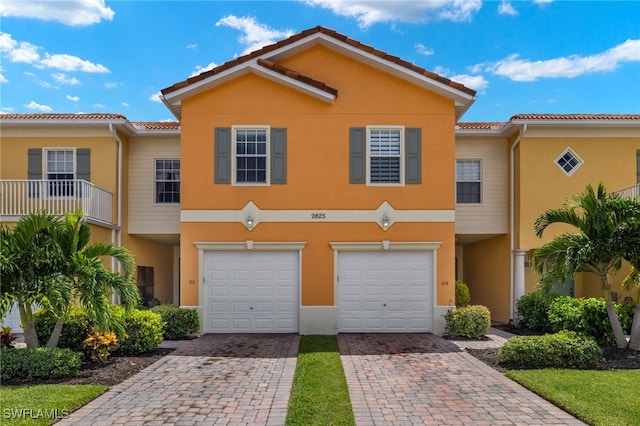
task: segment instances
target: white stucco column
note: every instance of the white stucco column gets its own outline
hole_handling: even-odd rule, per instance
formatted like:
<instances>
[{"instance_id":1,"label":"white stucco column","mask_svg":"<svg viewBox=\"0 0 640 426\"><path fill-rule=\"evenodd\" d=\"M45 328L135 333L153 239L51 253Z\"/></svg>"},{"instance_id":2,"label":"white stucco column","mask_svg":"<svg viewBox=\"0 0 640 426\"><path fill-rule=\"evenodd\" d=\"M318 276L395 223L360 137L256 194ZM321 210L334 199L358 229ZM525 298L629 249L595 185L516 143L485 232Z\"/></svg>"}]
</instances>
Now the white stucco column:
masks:
<instances>
[{"instance_id":1,"label":"white stucco column","mask_svg":"<svg viewBox=\"0 0 640 426\"><path fill-rule=\"evenodd\" d=\"M525 294L525 260L528 250L523 250L513 250L514 270L514 277L513 275L514 283L514 298L512 302L513 304L513 312L516 313L516 301Z\"/></svg>"}]
</instances>

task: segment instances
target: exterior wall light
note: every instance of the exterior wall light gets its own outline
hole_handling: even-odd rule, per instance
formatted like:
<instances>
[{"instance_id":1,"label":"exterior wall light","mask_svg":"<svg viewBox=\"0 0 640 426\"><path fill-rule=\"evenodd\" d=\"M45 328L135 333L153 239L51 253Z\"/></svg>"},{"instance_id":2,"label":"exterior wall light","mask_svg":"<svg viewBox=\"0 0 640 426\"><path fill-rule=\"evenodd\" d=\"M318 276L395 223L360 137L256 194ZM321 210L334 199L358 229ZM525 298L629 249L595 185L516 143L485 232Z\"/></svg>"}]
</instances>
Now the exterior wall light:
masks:
<instances>
[{"instance_id":1,"label":"exterior wall light","mask_svg":"<svg viewBox=\"0 0 640 426\"><path fill-rule=\"evenodd\" d=\"M245 221L245 223L248 229L252 229L252 228L254 224L254 220L251 214L252 213L249 213L246 218Z\"/></svg>"},{"instance_id":2,"label":"exterior wall light","mask_svg":"<svg viewBox=\"0 0 640 426\"><path fill-rule=\"evenodd\" d=\"M383 216L382 219L382 228L386 230L390 225L390 219L386 212Z\"/></svg>"}]
</instances>

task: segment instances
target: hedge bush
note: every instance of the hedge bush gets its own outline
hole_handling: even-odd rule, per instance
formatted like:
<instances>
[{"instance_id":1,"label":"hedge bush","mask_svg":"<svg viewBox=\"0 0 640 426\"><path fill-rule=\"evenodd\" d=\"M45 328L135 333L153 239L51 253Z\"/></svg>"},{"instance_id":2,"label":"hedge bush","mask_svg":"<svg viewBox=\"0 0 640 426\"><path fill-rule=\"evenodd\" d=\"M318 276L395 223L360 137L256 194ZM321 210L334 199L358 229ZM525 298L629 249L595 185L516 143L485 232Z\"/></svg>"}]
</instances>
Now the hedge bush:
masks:
<instances>
[{"instance_id":1,"label":"hedge bush","mask_svg":"<svg viewBox=\"0 0 640 426\"><path fill-rule=\"evenodd\" d=\"M163 322L160 315L149 310L143 310L133 309L127 313L122 306L112 305L113 314L122 318L126 333L124 337L118 336L119 346L113 355L135 355L157 349L163 339Z\"/></svg>"},{"instance_id":2,"label":"hedge bush","mask_svg":"<svg viewBox=\"0 0 640 426\"><path fill-rule=\"evenodd\" d=\"M52 348L25 348L23 349L0 349L0 377L2 380L13 379L22 379L43 378L52 379L77 377L81 363L81 354L68 349Z\"/></svg>"},{"instance_id":3,"label":"hedge bush","mask_svg":"<svg viewBox=\"0 0 640 426\"><path fill-rule=\"evenodd\" d=\"M458 308L469 306L471 302L470 290L467 284L461 281L456 281L455 288L455 306Z\"/></svg>"},{"instance_id":4,"label":"hedge bush","mask_svg":"<svg viewBox=\"0 0 640 426\"><path fill-rule=\"evenodd\" d=\"M562 330L568 330L588 335L594 338L599 345L611 345L615 344L615 338L606 310L606 303L603 299L597 298L574 298L570 296L561 296L556 298L550 303L548 315L552 333ZM632 315L629 314L629 310L616 303L614 307L618 315L621 325L625 333L629 334L631 325Z\"/></svg>"},{"instance_id":5,"label":"hedge bush","mask_svg":"<svg viewBox=\"0 0 640 426\"><path fill-rule=\"evenodd\" d=\"M169 340L175 340L187 338L190 335L198 332L200 327L199 318L197 311L190 309L186 309L173 305L162 305L154 306L151 311L159 314L164 322L164 339Z\"/></svg>"},{"instance_id":6,"label":"hedge bush","mask_svg":"<svg viewBox=\"0 0 640 426\"><path fill-rule=\"evenodd\" d=\"M582 336L572 331L561 331L557 333L537 336L515 336L507 340L499 350L498 355L499 362L511 368L523 368L528 369L551 368L589 369L597 367L601 359L602 351L594 339L588 336Z\"/></svg>"},{"instance_id":7,"label":"hedge bush","mask_svg":"<svg viewBox=\"0 0 640 426\"><path fill-rule=\"evenodd\" d=\"M471 305L465 307L453 309L447 312L445 316L445 335L459 337L466 337L475 339L479 339L489 330L491 322L490 311L485 306L479 305Z\"/></svg>"},{"instance_id":8,"label":"hedge bush","mask_svg":"<svg viewBox=\"0 0 640 426\"><path fill-rule=\"evenodd\" d=\"M538 291L522 296L516 303L517 314L516 317L516 327L529 329L531 331L547 333L552 331L551 325L549 319L549 310L551 302L560 295L552 293L548 293Z\"/></svg>"},{"instance_id":9,"label":"hedge bush","mask_svg":"<svg viewBox=\"0 0 640 426\"><path fill-rule=\"evenodd\" d=\"M67 348L76 351L81 351L84 340L91 331L92 327L87 314L82 309L75 307L71 307L63 326L58 345L59 348ZM56 319L51 313L44 310L38 310L33 314L35 327L39 343L42 347L46 345L56 323Z\"/></svg>"}]
</instances>

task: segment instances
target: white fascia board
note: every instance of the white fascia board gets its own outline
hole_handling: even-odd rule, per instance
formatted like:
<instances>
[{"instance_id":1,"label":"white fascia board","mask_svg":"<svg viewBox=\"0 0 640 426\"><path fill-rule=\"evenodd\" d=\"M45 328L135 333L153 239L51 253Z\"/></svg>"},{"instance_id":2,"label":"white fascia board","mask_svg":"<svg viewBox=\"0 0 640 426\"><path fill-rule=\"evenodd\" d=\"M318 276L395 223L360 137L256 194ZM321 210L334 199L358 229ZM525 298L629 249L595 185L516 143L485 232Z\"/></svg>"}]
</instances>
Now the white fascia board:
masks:
<instances>
[{"instance_id":1,"label":"white fascia board","mask_svg":"<svg viewBox=\"0 0 640 426\"><path fill-rule=\"evenodd\" d=\"M509 122L518 125L526 124L530 126L552 127L569 126L610 127L640 127L640 120L610 119L516 119Z\"/></svg>"}]
</instances>

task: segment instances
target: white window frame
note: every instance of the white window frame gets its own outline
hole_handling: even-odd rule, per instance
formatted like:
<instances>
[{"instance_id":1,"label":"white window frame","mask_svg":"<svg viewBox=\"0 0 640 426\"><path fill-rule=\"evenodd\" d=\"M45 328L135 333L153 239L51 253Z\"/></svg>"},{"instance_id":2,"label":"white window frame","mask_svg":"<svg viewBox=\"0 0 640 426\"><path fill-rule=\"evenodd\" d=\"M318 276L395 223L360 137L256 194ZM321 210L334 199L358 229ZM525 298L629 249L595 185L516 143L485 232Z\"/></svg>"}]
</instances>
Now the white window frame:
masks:
<instances>
[{"instance_id":1,"label":"white window frame","mask_svg":"<svg viewBox=\"0 0 640 426\"><path fill-rule=\"evenodd\" d=\"M270 186L270 147L271 143L270 139L271 135L271 130L269 125L233 125L231 134L232 140L231 146L232 154L232 165L231 169L232 177L232 185L241 186ZM266 153L265 176L265 182L237 182L237 158L236 154L237 134L237 130L264 130L266 133Z\"/></svg>"},{"instance_id":2,"label":"white window frame","mask_svg":"<svg viewBox=\"0 0 640 426\"><path fill-rule=\"evenodd\" d=\"M366 184L369 186L391 186L396 187L405 185L405 131L405 127L401 125L368 125L366 128ZM399 182L371 182L371 133L375 130L399 130L400 142L400 153L399 157L400 161L399 168Z\"/></svg>"},{"instance_id":3,"label":"white window frame","mask_svg":"<svg viewBox=\"0 0 640 426\"><path fill-rule=\"evenodd\" d=\"M72 156L73 172L72 171L73 177L69 180L75 181L77 176L77 155L75 147L44 147L42 150L42 164L43 177L45 181L44 196L45 199L75 199L78 195L77 193L79 189L75 183L72 186L74 192L70 195L51 195L49 191L49 181L53 182L59 179L49 179L48 160L48 156L49 152L58 151L60 152L65 151L71 152Z\"/></svg>"},{"instance_id":4,"label":"white window frame","mask_svg":"<svg viewBox=\"0 0 640 426\"><path fill-rule=\"evenodd\" d=\"M554 163L565 175L569 177L573 174L584 164L584 160L569 146L568 146L554 159ZM566 154L569 153L575 157L578 161L578 163L573 169L568 172L557 162Z\"/></svg>"},{"instance_id":5,"label":"white window frame","mask_svg":"<svg viewBox=\"0 0 640 426\"><path fill-rule=\"evenodd\" d=\"M182 163L180 158L172 157L159 157L153 159L153 171L154 175L153 182L153 200L154 204L159 205L179 205L181 202L159 202L157 197L158 197L157 185L158 181L156 174L157 172L157 161L178 161L180 165L180 179L177 181L180 185L180 190L179 192L181 200L182 196L182 187L181 183L182 171ZM174 181L163 181L164 182L176 182Z\"/></svg>"},{"instance_id":6,"label":"white window frame","mask_svg":"<svg viewBox=\"0 0 640 426\"><path fill-rule=\"evenodd\" d=\"M455 190L456 204L459 205L482 205L484 200L483 194L484 170L483 160L478 158L456 158L455 179L456 186ZM462 202L458 201L457 184L460 182L476 182L480 184L480 200L477 202ZM457 165L458 161L467 161L478 162L480 167L480 176L479 181L458 180L457 169Z\"/></svg>"}]
</instances>

